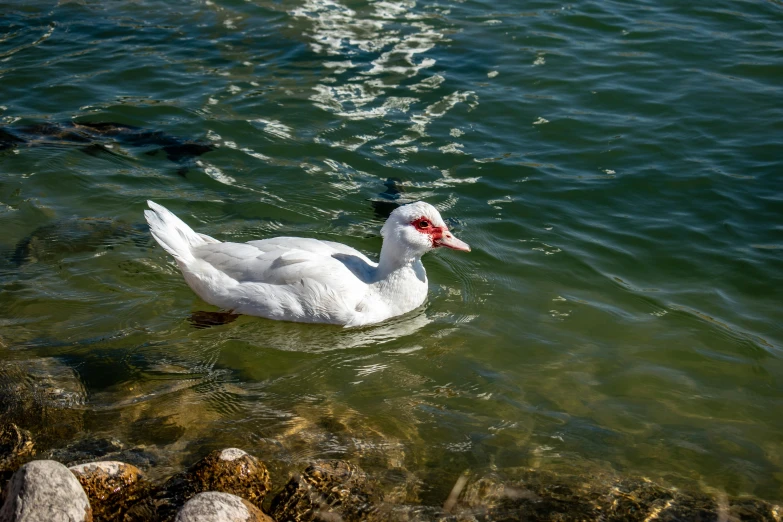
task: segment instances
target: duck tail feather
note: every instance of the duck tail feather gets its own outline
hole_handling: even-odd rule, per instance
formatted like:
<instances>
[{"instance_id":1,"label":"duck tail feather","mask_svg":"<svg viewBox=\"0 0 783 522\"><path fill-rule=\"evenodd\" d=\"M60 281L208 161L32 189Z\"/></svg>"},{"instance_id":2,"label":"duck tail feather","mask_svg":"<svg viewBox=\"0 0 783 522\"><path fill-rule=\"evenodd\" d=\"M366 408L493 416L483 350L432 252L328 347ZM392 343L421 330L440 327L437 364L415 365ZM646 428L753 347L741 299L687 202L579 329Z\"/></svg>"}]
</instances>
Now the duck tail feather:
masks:
<instances>
[{"instance_id":1,"label":"duck tail feather","mask_svg":"<svg viewBox=\"0 0 783 522\"><path fill-rule=\"evenodd\" d=\"M205 244L209 241L193 230L175 215L164 207L152 201L147 201L150 210L145 210L144 214L149 225L152 236L165 250L179 261L185 261L193 258L192 248Z\"/></svg>"}]
</instances>

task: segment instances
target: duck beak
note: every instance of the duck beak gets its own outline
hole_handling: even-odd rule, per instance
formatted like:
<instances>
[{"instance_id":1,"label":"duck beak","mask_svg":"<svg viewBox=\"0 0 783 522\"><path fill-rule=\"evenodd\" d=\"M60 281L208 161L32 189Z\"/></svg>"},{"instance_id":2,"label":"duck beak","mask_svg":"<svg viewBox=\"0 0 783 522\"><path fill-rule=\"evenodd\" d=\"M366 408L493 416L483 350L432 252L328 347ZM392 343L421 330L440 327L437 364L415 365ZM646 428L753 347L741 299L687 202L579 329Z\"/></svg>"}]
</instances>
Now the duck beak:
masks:
<instances>
[{"instance_id":1,"label":"duck beak","mask_svg":"<svg viewBox=\"0 0 783 522\"><path fill-rule=\"evenodd\" d=\"M445 230L440 238L435 239L434 243L436 247L441 247L441 246L460 251L470 252L471 250L468 244L455 237L451 232Z\"/></svg>"}]
</instances>

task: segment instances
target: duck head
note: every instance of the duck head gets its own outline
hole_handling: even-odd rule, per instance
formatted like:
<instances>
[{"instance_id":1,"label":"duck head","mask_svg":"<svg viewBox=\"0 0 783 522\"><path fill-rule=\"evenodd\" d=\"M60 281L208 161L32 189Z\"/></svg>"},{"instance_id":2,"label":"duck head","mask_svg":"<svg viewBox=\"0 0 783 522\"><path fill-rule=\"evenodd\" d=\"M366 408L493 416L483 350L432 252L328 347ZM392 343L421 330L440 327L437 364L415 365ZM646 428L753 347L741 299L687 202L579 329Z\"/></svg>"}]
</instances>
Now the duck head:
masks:
<instances>
[{"instance_id":1,"label":"duck head","mask_svg":"<svg viewBox=\"0 0 783 522\"><path fill-rule=\"evenodd\" d=\"M468 244L458 239L451 233L436 208L426 202L414 202L397 208L393 211L382 228L381 233L384 239L384 249L390 242L398 249L413 257L419 257L432 249L442 247L469 252L470 248Z\"/></svg>"}]
</instances>

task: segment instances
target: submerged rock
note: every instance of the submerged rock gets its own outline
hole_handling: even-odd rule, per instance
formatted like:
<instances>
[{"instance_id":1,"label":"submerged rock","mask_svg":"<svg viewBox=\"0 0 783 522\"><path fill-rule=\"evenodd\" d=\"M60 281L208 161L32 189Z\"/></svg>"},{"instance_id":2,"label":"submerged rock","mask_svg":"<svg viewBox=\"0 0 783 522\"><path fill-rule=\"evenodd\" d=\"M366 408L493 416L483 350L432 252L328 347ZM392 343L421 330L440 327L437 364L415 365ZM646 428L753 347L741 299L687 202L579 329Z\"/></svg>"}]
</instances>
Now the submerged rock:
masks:
<instances>
[{"instance_id":1,"label":"submerged rock","mask_svg":"<svg viewBox=\"0 0 783 522\"><path fill-rule=\"evenodd\" d=\"M270 510L272 517L279 521L305 522L320 520L340 520L347 522L364 519L372 512L379 499L366 474L356 466L346 461L333 460L314 463L305 469L303 473L292 478L285 487L273 500Z\"/></svg>"},{"instance_id":2,"label":"submerged rock","mask_svg":"<svg viewBox=\"0 0 783 522\"><path fill-rule=\"evenodd\" d=\"M182 510L177 514L175 522L275 522L255 506L246 500L231 494L211 491L197 494L183 506Z\"/></svg>"},{"instance_id":3,"label":"submerged rock","mask_svg":"<svg viewBox=\"0 0 783 522\"><path fill-rule=\"evenodd\" d=\"M67 468L58 462L46 460L28 462L14 474L7 487L5 502L0 510L0 522L89 522L93 520L89 501L78 480Z\"/></svg>"},{"instance_id":4,"label":"submerged rock","mask_svg":"<svg viewBox=\"0 0 783 522\"><path fill-rule=\"evenodd\" d=\"M780 521L780 508L754 499L730 498L725 495L715 497L699 492L681 490L658 484L645 478L616 476L612 474L600 474L580 476L560 475L538 470L513 470L514 478L491 474L470 482L460 495L458 504L442 520L470 519L480 520L576 521L595 520L640 522L653 520L668 521L710 521L729 520Z\"/></svg>"},{"instance_id":5,"label":"submerged rock","mask_svg":"<svg viewBox=\"0 0 783 522\"><path fill-rule=\"evenodd\" d=\"M93 510L94 521L107 521L120 520L128 508L148 493L149 486L140 470L132 465L116 461L103 461L77 465L69 468L81 485L88 497Z\"/></svg>"},{"instance_id":6,"label":"submerged rock","mask_svg":"<svg viewBox=\"0 0 783 522\"><path fill-rule=\"evenodd\" d=\"M82 407L86 399L86 391L78 376L74 370L57 359L43 357L35 359L0 361L0 422L11 423L29 430L35 438L36 446L44 449L71 439L76 434L82 430L84 411Z\"/></svg>"},{"instance_id":7,"label":"submerged rock","mask_svg":"<svg viewBox=\"0 0 783 522\"><path fill-rule=\"evenodd\" d=\"M81 436L68 442L66 445L48 450L44 454L46 458L63 463L70 467L76 465L96 461L96 459L126 461L117 456L125 447L123 443L116 438L108 437L104 437L91 433L86 433Z\"/></svg>"},{"instance_id":8,"label":"submerged rock","mask_svg":"<svg viewBox=\"0 0 783 522\"><path fill-rule=\"evenodd\" d=\"M262 461L235 447L222 450L214 451L196 463L187 470L174 476L161 486L147 499L139 503L129 510L124 519L129 522L138 521L167 521L173 519L178 509L187 501L199 493L210 491L228 493L241 497L260 509L264 499L270 488L269 472Z\"/></svg>"}]
</instances>

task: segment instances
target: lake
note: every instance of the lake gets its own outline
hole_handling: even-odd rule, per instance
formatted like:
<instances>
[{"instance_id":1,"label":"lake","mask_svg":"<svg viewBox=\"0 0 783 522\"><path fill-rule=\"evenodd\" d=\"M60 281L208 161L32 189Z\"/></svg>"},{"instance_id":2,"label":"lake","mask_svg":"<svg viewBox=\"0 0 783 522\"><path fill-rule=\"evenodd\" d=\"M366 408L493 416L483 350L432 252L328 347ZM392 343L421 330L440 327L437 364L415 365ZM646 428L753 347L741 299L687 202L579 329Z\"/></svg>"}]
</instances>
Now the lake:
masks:
<instances>
[{"instance_id":1,"label":"lake","mask_svg":"<svg viewBox=\"0 0 783 522\"><path fill-rule=\"evenodd\" d=\"M672 484L780 501L783 488L783 3L778 0L695 2L518 2L383 0L30 1L0 3L0 360L81 412L81 422L61 442L87 434L145 448L161 476L216 448L238 446L267 461L278 476L315 458L346 458L389 477L387 486L407 488L407 500L440 506L460 473L519 467L565 472L577 468L639 475ZM170 256L152 240L142 217L148 198L166 206L199 232L234 242L289 234L342 242L376 258L385 215L397 204L421 199L434 204L472 252L435 251L424 258L431 290L423 308L373 327L356 329L278 322L243 316L227 323L188 289Z\"/></svg>"}]
</instances>

